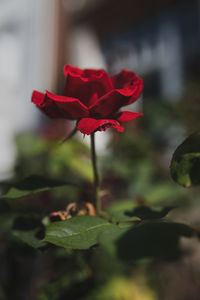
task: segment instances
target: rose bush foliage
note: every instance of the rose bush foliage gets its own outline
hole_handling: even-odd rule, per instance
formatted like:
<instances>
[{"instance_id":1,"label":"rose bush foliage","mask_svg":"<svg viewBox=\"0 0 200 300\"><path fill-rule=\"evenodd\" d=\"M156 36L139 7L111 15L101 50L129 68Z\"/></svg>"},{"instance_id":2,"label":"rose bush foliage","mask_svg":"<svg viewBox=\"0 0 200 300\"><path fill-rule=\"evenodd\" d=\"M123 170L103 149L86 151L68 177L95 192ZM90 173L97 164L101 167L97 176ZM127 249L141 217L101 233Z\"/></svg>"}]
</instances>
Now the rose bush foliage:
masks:
<instances>
[{"instance_id":1,"label":"rose bush foliage","mask_svg":"<svg viewBox=\"0 0 200 300\"><path fill-rule=\"evenodd\" d=\"M124 70L113 76L109 77L107 73L102 69L98 70L92 69L87 69L83 70L69 65L65 65L64 70L64 74L67 78L64 93L63 95L56 95L48 91L45 94L35 90L32 95L32 102L51 118L55 119L62 118L73 120L77 120L77 129L84 134L88 135L96 131L104 131L110 127L116 128L120 132L124 131L121 123L128 122L142 115L141 113L126 111L119 112L119 109L124 106L131 104L139 98L141 94L143 86L143 82L133 71Z\"/></svg>"}]
</instances>

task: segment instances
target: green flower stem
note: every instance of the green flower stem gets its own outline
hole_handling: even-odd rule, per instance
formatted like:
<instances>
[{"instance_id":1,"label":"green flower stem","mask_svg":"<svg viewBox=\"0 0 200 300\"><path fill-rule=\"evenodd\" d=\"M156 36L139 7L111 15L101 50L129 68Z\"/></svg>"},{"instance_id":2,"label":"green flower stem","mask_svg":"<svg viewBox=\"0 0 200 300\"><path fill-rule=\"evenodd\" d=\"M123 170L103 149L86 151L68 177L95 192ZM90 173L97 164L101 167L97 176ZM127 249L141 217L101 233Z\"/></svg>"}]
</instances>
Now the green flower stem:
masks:
<instances>
[{"instance_id":1,"label":"green flower stem","mask_svg":"<svg viewBox=\"0 0 200 300\"><path fill-rule=\"evenodd\" d=\"M93 169L94 179L94 204L96 208L97 214L100 215L101 213L101 207L99 191L100 191L100 183L97 168L96 150L95 149L95 135L93 132L91 135L91 156Z\"/></svg>"}]
</instances>

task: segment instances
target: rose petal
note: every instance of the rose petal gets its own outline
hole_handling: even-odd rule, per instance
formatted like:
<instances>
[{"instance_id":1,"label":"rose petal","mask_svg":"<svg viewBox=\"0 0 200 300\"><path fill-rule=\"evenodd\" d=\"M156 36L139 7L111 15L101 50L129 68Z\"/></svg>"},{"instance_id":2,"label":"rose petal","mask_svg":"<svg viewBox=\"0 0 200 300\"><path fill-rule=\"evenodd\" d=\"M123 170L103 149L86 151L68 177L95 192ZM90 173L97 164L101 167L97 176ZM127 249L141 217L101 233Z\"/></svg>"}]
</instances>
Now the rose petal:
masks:
<instances>
[{"instance_id":1,"label":"rose petal","mask_svg":"<svg viewBox=\"0 0 200 300\"><path fill-rule=\"evenodd\" d=\"M86 118L82 118L78 123L77 127L80 132L88 135L96 131L105 131L107 128L112 127L117 129L119 133L120 132L123 132L123 128L116 120L108 119L100 119Z\"/></svg>"},{"instance_id":2,"label":"rose petal","mask_svg":"<svg viewBox=\"0 0 200 300\"><path fill-rule=\"evenodd\" d=\"M88 113L88 108L77 99L73 98L55 95L47 91L46 90L46 94L41 93L37 91L34 91L32 95L32 102L38 106L41 110L51 118L57 119L58 118L77 119L88 116L89 112Z\"/></svg>"},{"instance_id":3,"label":"rose petal","mask_svg":"<svg viewBox=\"0 0 200 300\"><path fill-rule=\"evenodd\" d=\"M123 70L123 71L111 77L111 79L115 89L123 96L130 97L130 98L127 104L129 104L133 102L139 98L141 94L143 87L143 80L138 77L134 72L126 70Z\"/></svg>"},{"instance_id":4,"label":"rose petal","mask_svg":"<svg viewBox=\"0 0 200 300\"><path fill-rule=\"evenodd\" d=\"M137 100L141 94L143 86L143 82L136 74L132 72L124 71L119 74L112 77L113 83L114 85L119 87L119 88L111 91L100 98L95 102L97 103L92 104L89 108L91 114L97 114L104 117L111 115L117 111L123 106L129 105L130 104ZM120 88L122 86L122 82L124 84L124 88ZM126 78L127 82L125 80Z\"/></svg>"},{"instance_id":5,"label":"rose petal","mask_svg":"<svg viewBox=\"0 0 200 300\"><path fill-rule=\"evenodd\" d=\"M71 97L77 98L78 99L87 106L92 104L91 100L94 94L96 94L100 97L109 91L113 89L113 85L111 80L103 69L98 70L92 69L88 69L82 70L76 67L73 67L67 64L64 68L64 73L67 78L65 90L65 95Z\"/></svg>"},{"instance_id":6,"label":"rose petal","mask_svg":"<svg viewBox=\"0 0 200 300\"><path fill-rule=\"evenodd\" d=\"M97 113L97 115L105 117L110 115L114 112L115 112L121 107L122 97L120 94L115 91L111 91L96 101L96 103L92 104L89 108L90 113L96 115Z\"/></svg>"},{"instance_id":7,"label":"rose petal","mask_svg":"<svg viewBox=\"0 0 200 300\"><path fill-rule=\"evenodd\" d=\"M101 80L101 79L105 74L108 76L104 70L102 69L81 69L77 67L74 67L70 65L65 65L64 68L64 75L66 76L70 75L68 76L79 78L83 81L86 82L90 81L92 79L96 79Z\"/></svg>"},{"instance_id":8,"label":"rose petal","mask_svg":"<svg viewBox=\"0 0 200 300\"><path fill-rule=\"evenodd\" d=\"M40 106L44 105L45 99L45 94L35 90L34 92L33 90L31 101L38 106Z\"/></svg>"},{"instance_id":9,"label":"rose petal","mask_svg":"<svg viewBox=\"0 0 200 300\"><path fill-rule=\"evenodd\" d=\"M88 108L77 99L76 98L61 96L53 94L47 91L46 90L46 94L48 99L49 100L56 104L57 107L62 111L65 116L66 113L66 118L75 119L79 119L79 118L88 116L89 112L88 113Z\"/></svg>"},{"instance_id":10,"label":"rose petal","mask_svg":"<svg viewBox=\"0 0 200 300\"><path fill-rule=\"evenodd\" d=\"M124 111L122 112L121 112L118 114L117 121L122 122L128 122L139 117L143 115L142 113L133 112L129 111Z\"/></svg>"},{"instance_id":11,"label":"rose petal","mask_svg":"<svg viewBox=\"0 0 200 300\"><path fill-rule=\"evenodd\" d=\"M56 104L51 101L49 101L46 94L37 91L33 91L31 101L44 113L51 118L56 119L60 118L64 118L63 112L56 106Z\"/></svg>"},{"instance_id":12,"label":"rose petal","mask_svg":"<svg viewBox=\"0 0 200 300\"><path fill-rule=\"evenodd\" d=\"M118 90L111 91L113 92L108 93L96 101L96 103L90 106L89 109L90 113L96 115L105 117L111 115L119 110L120 108L129 104L130 100L131 97L126 95L127 96L120 94L122 93Z\"/></svg>"},{"instance_id":13,"label":"rose petal","mask_svg":"<svg viewBox=\"0 0 200 300\"><path fill-rule=\"evenodd\" d=\"M123 89L127 87L129 87L135 83L135 82L140 81L142 80L132 71L124 69L119 73L111 77L111 80L115 89Z\"/></svg>"}]
</instances>

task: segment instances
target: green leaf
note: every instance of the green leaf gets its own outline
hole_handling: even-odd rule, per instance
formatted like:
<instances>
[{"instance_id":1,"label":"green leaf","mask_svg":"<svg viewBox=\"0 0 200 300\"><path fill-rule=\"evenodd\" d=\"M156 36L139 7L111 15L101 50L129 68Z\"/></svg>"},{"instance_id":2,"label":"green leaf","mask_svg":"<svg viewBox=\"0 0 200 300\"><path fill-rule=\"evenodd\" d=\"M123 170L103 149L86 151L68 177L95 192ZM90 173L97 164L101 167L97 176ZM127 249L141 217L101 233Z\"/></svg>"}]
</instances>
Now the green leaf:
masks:
<instances>
[{"instance_id":1,"label":"green leaf","mask_svg":"<svg viewBox=\"0 0 200 300\"><path fill-rule=\"evenodd\" d=\"M191 237L195 233L193 229L186 225L178 223L166 222L153 222L151 223L145 223L125 228L115 228L108 232L104 232L99 235L98 240L100 245L104 247L110 254L118 256L122 260L135 260L148 257L161 258L176 258L180 253L179 240L181 236L187 237Z\"/></svg>"},{"instance_id":2,"label":"green leaf","mask_svg":"<svg viewBox=\"0 0 200 300\"><path fill-rule=\"evenodd\" d=\"M128 228L132 228L132 226L128 227L128 226L121 228L119 227L113 228L108 232L104 232L98 235L98 242L108 253L112 255L117 256L118 247L117 246L117 242L128 230Z\"/></svg>"},{"instance_id":3,"label":"green leaf","mask_svg":"<svg viewBox=\"0 0 200 300\"><path fill-rule=\"evenodd\" d=\"M136 216L142 220L159 219L165 217L169 212L169 211L173 209L173 207L166 207L162 208L158 207L157 209L157 207L153 209L149 207L145 206L138 206L131 211L131 210L127 210L125 211L125 215L132 217Z\"/></svg>"},{"instance_id":4,"label":"green leaf","mask_svg":"<svg viewBox=\"0 0 200 300\"><path fill-rule=\"evenodd\" d=\"M112 222L120 223L121 222L129 222L133 221L153 219L157 219L165 217L168 213L173 207L155 207L151 208L146 206L138 206L136 202L130 201L120 201L115 203L110 206L107 212L108 214L111 218Z\"/></svg>"},{"instance_id":5,"label":"green leaf","mask_svg":"<svg viewBox=\"0 0 200 300\"><path fill-rule=\"evenodd\" d=\"M110 217L112 221L113 222L117 222L115 223L122 222L135 221L140 220L140 218L136 216L129 216L124 212L131 210L136 207L136 203L133 203L135 202L128 200L124 200L126 201L119 201L114 203L108 208L107 212Z\"/></svg>"},{"instance_id":6,"label":"green leaf","mask_svg":"<svg viewBox=\"0 0 200 300\"><path fill-rule=\"evenodd\" d=\"M30 231L20 230L13 230L12 232L13 236L30 246L36 249L41 248L47 245L46 244L46 243L39 240L35 235L35 230Z\"/></svg>"},{"instance_id":7,"label":"green leaf","mask_svg":"<svg viewBox=\"0 0 200 300\"><path fill-rule=\"evenodd\" d=\"M14 199L19 198L33 194L49 190L53 188L60 187L69 184L69 183L62 181L55 180L43 178L43 177L33 175L33 176L26 178L20 182L13 184L3 196L3 198Z\"/></svg>"},{"instance_id":8,"label":"green leaf","mask_svg":"<svg viewBox=\"0 0 200 300\"><path fill-rule=\"evenodd\" d=\"M12 235L16 238L20 240L30 246L34 248L40 248L45 247L46 243L40 241L41 239L41 235L43 238L44 234L44 227L39 218L33 215L34 216L20 216L16 218L13 222L12 227Z\"/></svg>"},{"instance_id":9,"label":"green leaf","mask_svg":"<svg viewBox=\"0 0 200 300\"><path fill-rule=\"evenodd\" d=\"M176 150L172 158L170 169L171 169L171 175L174 180L179 184L185 187L189 187L199 185L200 183L200 131L193 134L186 139Z\"/></svg>"},{"instance_id":10,"label":"green leaf","mask_svg":"<svg viewBox=\"0 0 200 300\"><path fill-rule=\"evenodd\" d=\"M78 217L73 217L65 221L61 221L52 223L47 229L46 234L44 241L49 242L54 244L65 248L82 249L87 249L96 244L97 244L97 237L100 233L104 231L109 230L115 226L110 223L106 220L98 217L90 216L76 216Z\"/></svg>"}]
</instances>

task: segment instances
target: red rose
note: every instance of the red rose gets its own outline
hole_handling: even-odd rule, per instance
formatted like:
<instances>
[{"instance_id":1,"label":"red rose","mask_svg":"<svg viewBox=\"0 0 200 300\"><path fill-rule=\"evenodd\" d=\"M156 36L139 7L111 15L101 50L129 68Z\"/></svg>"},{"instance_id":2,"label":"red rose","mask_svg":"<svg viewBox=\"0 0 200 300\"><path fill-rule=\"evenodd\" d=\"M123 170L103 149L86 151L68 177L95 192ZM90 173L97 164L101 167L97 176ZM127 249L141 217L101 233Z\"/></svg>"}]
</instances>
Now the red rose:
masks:
<instances>
[{"instance_id":1,"label":"red rose","mask_svg":"<svg viewBox=\"0 0 200 300\"><path fill-rule=\"evenodd\" d=\"M64 73L67 79L63 96L53 94L48 91L44 94L37 91L34 91L32 95L32 102L38 106L45 114L52 118L64 118L73 120L77 120L77 129L84 134L90 134L96 131L104 131L111 126L115 128L120 132L124 131L121 123L130 121L142 115L139 113L128 111L119 112L119 109L123 106L129 105L138 99L141 94L143 86L143 81L132 71L125 70L111 77L109 77L105 71L101 69L100 70L88 69L82 70L78 68L67 65L64 68Z\"/></svg>"}]
</instances>

